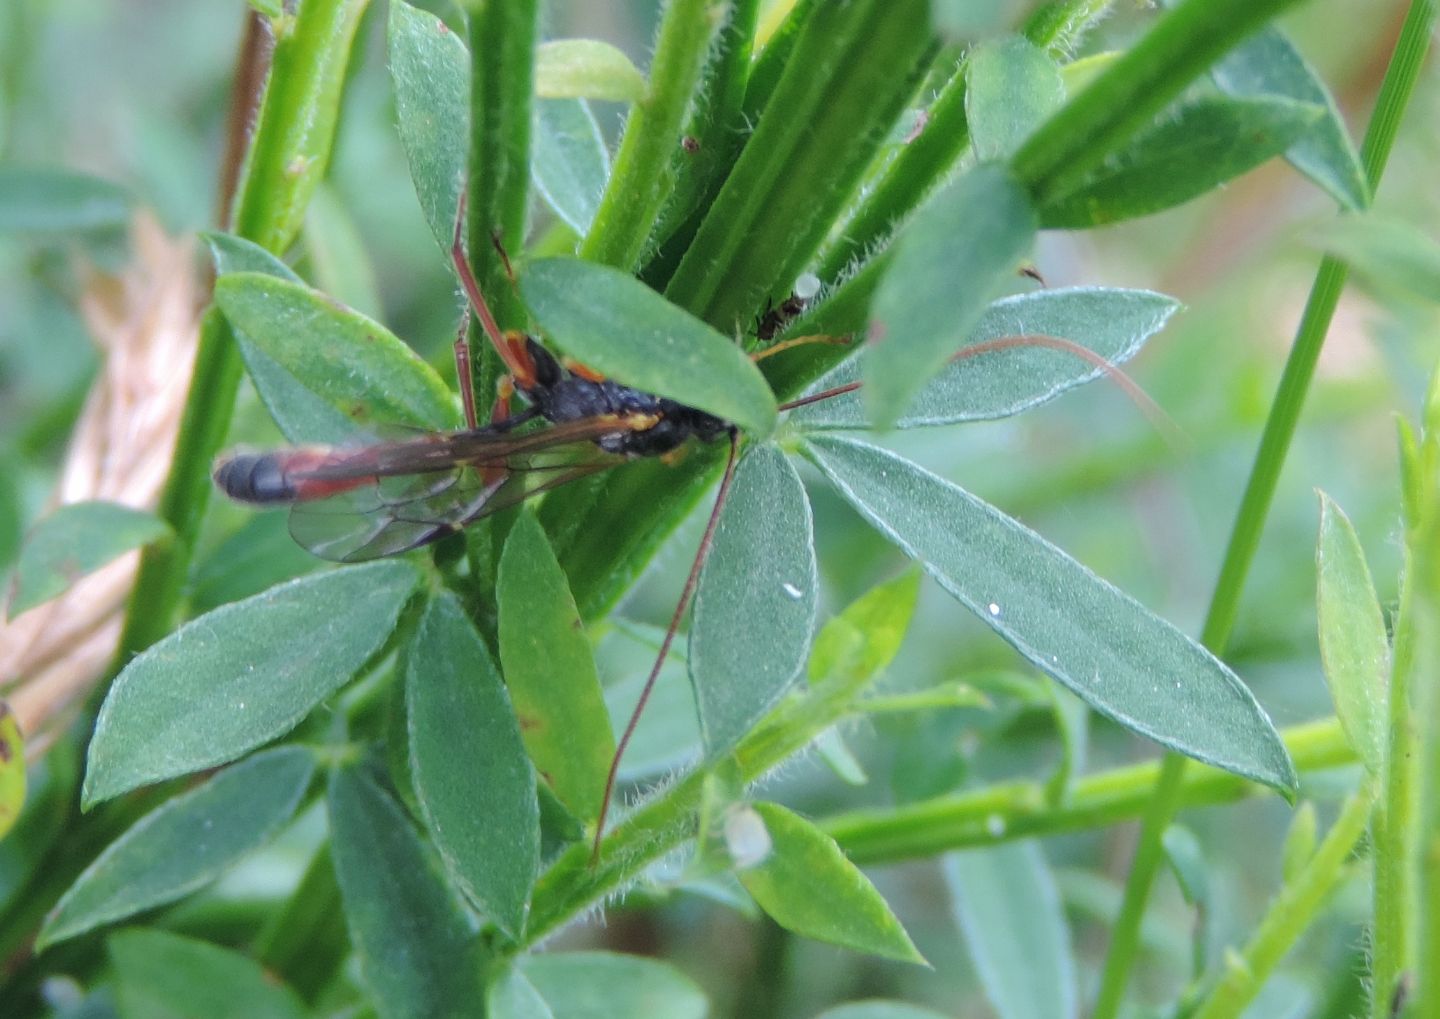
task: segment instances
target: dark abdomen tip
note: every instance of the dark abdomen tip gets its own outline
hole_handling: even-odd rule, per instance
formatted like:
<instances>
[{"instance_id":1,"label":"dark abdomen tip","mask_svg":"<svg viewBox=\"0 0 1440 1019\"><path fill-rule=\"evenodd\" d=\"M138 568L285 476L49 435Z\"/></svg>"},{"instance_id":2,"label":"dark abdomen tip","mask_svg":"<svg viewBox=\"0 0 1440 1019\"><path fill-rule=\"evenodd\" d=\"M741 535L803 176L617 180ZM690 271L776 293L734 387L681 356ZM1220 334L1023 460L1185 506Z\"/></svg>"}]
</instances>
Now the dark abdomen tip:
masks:
<instances>
[{"instance_id":1,"label":"dark abdomen tip","mask_svg":"<svg viewBox=\"0 0 1440 1019\"><path fill-rule=\"evenodd\" d=\"M216 462L212 475L216 484L226 495L235 500L258 505L272 505L288 503L295 500L297 493L276 453L234 453Z\"/></svg>"}]
</instances>

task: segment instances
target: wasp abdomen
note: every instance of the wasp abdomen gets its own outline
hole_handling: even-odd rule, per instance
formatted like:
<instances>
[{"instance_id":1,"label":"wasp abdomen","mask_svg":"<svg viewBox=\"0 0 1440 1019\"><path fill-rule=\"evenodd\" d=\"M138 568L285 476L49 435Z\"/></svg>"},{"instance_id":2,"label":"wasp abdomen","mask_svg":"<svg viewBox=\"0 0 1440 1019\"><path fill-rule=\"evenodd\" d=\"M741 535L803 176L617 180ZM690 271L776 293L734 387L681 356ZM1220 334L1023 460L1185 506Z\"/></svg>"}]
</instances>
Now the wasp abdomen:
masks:
<instances>
[{"instance_id":1,"label":"wasp abdomen","mask_svg":"<svg viewBox=\"0 0 1440 1019\"><path fill-rule=\"evenodd\" d=\"M273 453L234 453L215 464L212 476L216 484L226 495L235 500L258 505L277 505L295 501L298 493L295 485L290 479L279 454Z\"/></svg>"}]
</instances>

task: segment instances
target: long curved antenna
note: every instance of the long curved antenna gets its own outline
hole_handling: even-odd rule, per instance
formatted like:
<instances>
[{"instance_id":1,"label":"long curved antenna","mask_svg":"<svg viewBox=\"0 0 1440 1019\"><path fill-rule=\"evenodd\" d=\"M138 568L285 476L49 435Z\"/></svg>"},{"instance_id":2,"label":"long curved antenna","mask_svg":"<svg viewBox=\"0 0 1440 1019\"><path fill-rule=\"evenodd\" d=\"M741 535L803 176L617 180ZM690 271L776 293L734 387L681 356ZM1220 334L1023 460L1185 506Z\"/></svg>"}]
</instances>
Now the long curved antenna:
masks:
<instances>
[{"instance_id":1,"label":"long curved antenna","mask_svg":"<svg viewBox=\"0 0 1440 1019\"><path fill-rule=\"evenodd\" d=\"M1094 351L1069 339L1043 334L1025 334L997 338L964 347L950 358L951 362L1018 347L1042 347L1070 354L1096 367L1121 389L1155 428L1173 445L1181 448L1188 444L1183 431L1165 411L1120 367ZM783 412L857 391L864 384L858 380L779 404L778 409Z\"/></svg>"},{"instance_id":2,"label":"long curved antenna","mask_svg":"<svg viewBox=\"0 0 1440 1019\"><path fill-rule=\"evenodd\" d=\"M709 552L734 475L738 458L739 431L732 427L729 432L730 447L726 464L711 513L695 557L656 658L618 744L608 773L600 812L597 822L591 857L592 867L598 861L620 763L642 715L698 583L700 573Z\"/></svg>"}]
</instances>

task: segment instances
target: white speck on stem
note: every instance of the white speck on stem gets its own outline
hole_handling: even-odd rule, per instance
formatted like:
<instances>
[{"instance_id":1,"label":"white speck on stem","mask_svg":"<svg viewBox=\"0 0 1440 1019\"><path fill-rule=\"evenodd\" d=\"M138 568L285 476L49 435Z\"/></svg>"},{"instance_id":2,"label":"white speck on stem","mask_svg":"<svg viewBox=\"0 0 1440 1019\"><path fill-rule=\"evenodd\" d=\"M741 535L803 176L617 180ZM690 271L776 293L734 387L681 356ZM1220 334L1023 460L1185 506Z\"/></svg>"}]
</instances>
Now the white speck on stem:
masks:
<instances>
[{"instance_id":1,"label":"white speck on stem","mask_svg":"<svg viewBox=\"0 0 1440 1019\"><path fill-rule=\"evenodd\" d=\"M762 817L752 807L744 806L732 811L726 816L723 827L723 835L729 854L737 869L743 870L756 866L768 857L772 848L772 841Z\"/></svg>"}]
</instances>

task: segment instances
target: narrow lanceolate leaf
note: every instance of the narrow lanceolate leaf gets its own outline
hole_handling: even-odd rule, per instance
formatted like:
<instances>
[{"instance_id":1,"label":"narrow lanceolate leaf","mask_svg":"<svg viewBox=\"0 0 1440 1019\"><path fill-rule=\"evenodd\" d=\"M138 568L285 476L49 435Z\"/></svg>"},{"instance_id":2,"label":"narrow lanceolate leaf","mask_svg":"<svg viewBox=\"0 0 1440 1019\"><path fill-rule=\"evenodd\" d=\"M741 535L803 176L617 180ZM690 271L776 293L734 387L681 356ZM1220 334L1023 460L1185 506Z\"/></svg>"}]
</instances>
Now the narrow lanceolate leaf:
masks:
<instances>
[{"instance_id":1,"label":"narrow lanceolate leaf","mask_svg":"<svg viewBox=\"0 0 1440 1019\"><path fill-rule=\"evenodd\" d=\"M105 501L87 501L59 507L40 520L22 543L12 580L7 616L12 618L65 592L78 580L132 550L169 537L172 532L168 525L150 513Z\"/></svg>"},{"instance_id":2,"label":"narrow lanceolate leaf","mask_svg":"<svg viewBox=\"0 0 1440 1019\"><path fill-rule=\"evenodd\" d=\"M1354 750L1372 773L1380 773L1383 757L1390 668L1390 649L1384 619L1358 537L1344 512L1322 492L1317 561L1317 609L1320 648L1325 676L1340 722Z\"/></svg>"},{"instance_id":3,"label":"narrow lanceolate leaf","mask_svg":"<svg viewBox=\"0 0 1440 1019\"><path fill-rule=\"evenodd\" d=\"M1074 187L1050 201L1039 211L1042 227L1080 229L1153 214L1186 202L1280 154L1318 122L1324 110L1314 104L1273 97L1244 98L1205 97L1183 104Z\"/></svg>"},{"instance_id":4,"label":"narrow lanceolate leaf","mask_svg":"<svg viewBox=\"0 0 1440 1019\"><path fill-rule=\"evenodd\" d=\"M1239 678L1198 644L1024 526L956 486L887 451L848 440L816 436L807 447L818 466L869 521L926 569L945 589L1035 665L1115 722L1188 756L1287 792L1295 788L1294 767L1272 723Z\"/></svg>"},{"instance_id":5,"label":"narrow lanceolate leaf","mask_svg":"<svg viewBox=\"0 0 1440 1019\"><path fill-rule=\"evenodd\" d=\"M984 43L970 53L966 68L965 108L973 152L979 161L1008 158L1040 123L1044 121L1064 100L1065 90L1057 65L1042 49L1022 36L1009 36Z\"/></svg>"},{"instance_id":6,"label":"narrow lanceolate leaf","mask_svg":"<svg viewBox=\"0 0 1440 1019\"><path fill-rule=\"evenodd\" d=\"M975 327L988 303L1031 246L1036 222L1025 192L1003 167L988 164L977 167L927 201L897 238L893 261L871 305L870 347L864 367L864 400L871 419L881 429L893 426L925 383L939 370Z\"/></svg>"},{"instance_id":7,"label":"narrow lanceolate leaf","mask_svg":"<svg viewBox=\"0 0 1440 1019\"><path fill-rule=\"evenodd\" d=\"M1037 843L1025 842L947 854L943 866L967 949L986 996L999 1019L1067 1019L1078 1015L1075 968L1059 893L1052 874Z\"/></svg>"},{"instance_id":8,"label":"narrow lanceolate leaf","mask_svg":"<svg viewBox=\"0 0 1440 1019\"><path fill-rule=\"evenodd\" d=\"M11 233L64 233L121 229L128 222L132 198L128 192L113 183L81 173L59 168L0 166L0 235Z\"/></svg>"},{"instance_id":9,"label":"narrow lanceolate leaf","mask_svg":"<svg viewBox=\"0 0 1440 1019\"><path fill-rule=\"evenodd\" d=\"M515 962L515 969L536 993L529 1001L532 1005L537 997L556 1019L583 1019L616 1016L662 1016L668 1019L702 1019L710 1012L704 992L681 972L666 963L657 960L605 952L556 952L523 955ZM495 1012L493 1019L533 1019L536 1013L508 1010Z\"/></svg>"},{"instance_id":10,"label":"narrow lanceolate leaf","mask_svg":"<svg viewBox=\"0 0 1440 1019\"><path fill-rule=\"evenodd\" d=\"M846 858L832 839L806 820L774 803L755 803L754 808L764 822L772 847L767 859L737 875L762 909L783 927L800 935L891 959L924 964L924 960L883 898L861 871Z\"/></svg>"},{"instance_id":11,"label":"narrow lanceolate leaf","mask_svg":"<svg viewBox=\"0 0 1440 1019\"><path fill-rule=\"evenodd\" d=\"M480 963L471 927L403 811L364 771L347 767L332 774L329 787L330 845L347 921L364 982L382 1019L445 1019L472 1014L481 999Z\"/></svg>"},{"instance_id":12,"label":"narrow lanceolate leaf","mask_svg":"<svg viewBox=\"0 0 1440 1019\"><path fill-rule=\"evenodd\" d=\"M378 323L305 286L264 274L246 272L224 275L215 283L215 300L232 325L292 375L302 385L356 423L384 422L436 429L455 427L460 422L455 400L437 374L405 344Z\"/></svg>"},{"instance_id":13,"label":"narrow lanceolate leaf","mask_svg":"<svg viewBox=\"0 0 1440 1019\"><path fill-rule=\"evenodd\" d=\"M798 675L807 658L817 605L818 581L810 506L800 479L780 449L768 444L752 448L740 463L697 589L689 645L689 664L706 752L713 757L728 750L773 706Z\"/></svg>"},{"instance_id":14,"label":"narrow lanceolate leaf","mask_svg":"<svg viewBox=\"0 0 1440 1019\"><path fill-rule=\"evenodd\" d=\"M919 591L920 573L913 568L898 577L878 585L857 599L824 625L815 640L808 667L808 676L812 685L834 682L848 683L873 677L886 667L898 652L913 615Z\"/></svg>"},{"instance_id":15,"label":"narrow lanceolate leaf","mask_svg":"<svg viewBox=\"0 0 1440 1019\"><path fill-rule=\"evenodd\" d=\"M1218 87L1234 97L1275 96L1318 105L1325 113L1284 151L1287 160L1349 210L1361 210L1370 204L1370 190L1360 159L1333 98L1326 86L1288 39L1276 28L1266 28L1232 51L1212 67L1211 76Z\"/></svg>"},{"instance_id":16,"label":"narrow lanceolate leaf","mask_svg":"<svg viewBox=\"0 0 1440 1019\"><path fill-rule=\"evenodd\" d=\"M383 646L418 579L415 571L407 562L387 561L335 570L296 580L198 617L133 659L113 682L99 714L90 746L82 802L86 807L142 785L225 763L291 729L314 707L341 686Z\"/></svg>"},{"instance_id":17,"label":"narrow lanceolate leaf","mask_svg":"<svg viewBox=\"0 0 1440 1019\"><path fill-rule=\"evenodd\" d=\"M116 933L108 939L107 946L115 976L117 1005L123 1019L147 1017L205 1017L209 1019L305 1019L309 1014L297 994L265 971L259 963L238 952L209 943L159 930L136 928Z\"/></svg>"},{"instance_id":18,"label":"narrow lanceolate leaf","mask_svg":"<svg viewBox=\"0 0 1440 1019\"><path fill-rule=\"evenodd\" d=\"M539 866L539 815L534 775L506 689L484 643L452 594L443 594L430 603L415 634L407 659L407 709L412 780L427 826L453 878L491 921L514 938L523 928L530 890Z\"/></svg>"},{"instance_id":19,"label":"narrow lanceolate leaf","mask_svg":"<svg viewBox=\"0 0 1440 1019\"><path fill-rule=\"evenodd\" d=\"M4 838L19 818L26 799L26 766L23 735L13 712L4 700L0 700L0 839Z\"/></svg>"},{"instance_id":20,"label":"narrow lanceolate leaf","mask_svg":"<svg viewBox=\"0 0 1440 1019\"><path fill-rule=\"evenodd\" d=\"M598 126L586 102L579 99L542 99L535 102L534 151L531 172L537 190L555 213L582 237L588 233L609 176L609 158Z\"/></svg>"},{"instance_id":21,"label":"narrow lanceolate leaf","mask_svg":"<svg viewBox=\"0 0 1440 1019\"><path fill-rule=\"evenodd\" d=\"M466 166L469 131L469 59L464 43L439 18L399 0L391 0L388 28L388 48L391 77L394 86L399 134L422 211L442 250L450 251Z\"/></svg>"},{"instance_id":22,"label":"narrow lanceolate leaf","mask_svg":"<svg viewBox=\"0 0 1440 1019\"><path fill-rule=\"evenodd\" d=\"M540 45L536 50L535 81L536 95L545 98L588 98L626 103L638 101L644 97L646 86L645 77L622 51L610 44L595 39L566 39L549 41Z\"/></svg>"},{"instance_id":23,"label":"narrow lanceolate leaf","mask_svg":"<svg viewBox=\"0 0 1440 1019\"><path fill-rule=\"evenodd\" d=\"M285 437L293 443L338 443L354 438L361 429L347 415L303 385L287 370L262 350L241 330L233 329L234 334L248 373L262 401ZM217 276L242 272L259 272L298 284L304 283L289 266L257 244L234 235L218 232L203 232L202 236L211 252Z\"/></svg>"},{"instance_id":24,"label":"narrow lanceolate leaf","mask_svg":"<svg viewBox=\"0 0 1440 1019\"><path fill-rule=\"evenodd\" d=\"M597 818L603 798L605 773L616 748L591 647L566 580L543 529L531 513L522 511L511 528L499 563L497 585L499 653L506 683L530 759L563 804L584 821Z\"/></svg>"},{"instance_id":25,"label":"narrow lanceolate leaf","mask_svg":"<svg viewBox=\"0 0 1440 1019\"><path fill-rule=\"evenodd\" d=\"M282 747L256 755L221 772L202 785L168 801L140 819L113 843L82 873L48 916L37 941L39 948L177 899L215 879L245 854L269 842L292 817L314 773L313 755L300 747Z\"/></svg>"},{"instance_id":26,"label":"narrow lanceolate leaf","mask_svg":"<svg viewBox=\"0 0 1440 1019\"><path fill-rule=\"evenodd\" d=\"M1000 342L1001 348L954 359L923 387L894 425L900 429L1006 417L1040 405L1075 387L1102 377L1105 369L1071 351L1042 344L1048 338L1063 339L1087 349L1111 365L1120 365L1134 356L1149 338L1162 329L1180 305L1174 299L1151 291L1098 288L1075 288L1038 291L1007 297L990 304L961 349ZM790 419L807 430L868 428L861 393L848 393L796 409ZM808 391L819 392L859 380L863 355L846 361L815 383ZM1009 345L1009 339L1036 338L1036 343Z\"/></svg>"},{"instance_id":27,"label":"narrow lanceolate leaf","mask_svg":"<svg viewBox=\"0 0 1440 1019\"><path fill-rule=\"evenodd\" d=\"M734 342L668 301L628 274L609 267L573 259L546 259L529 265L520 283L521 293L545 334L563 351L592 368L627 384L706 411L755 434L767 435L775 423L775 401L761 373Z\"/></svg>"}]
</instances>

